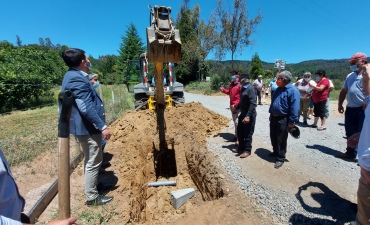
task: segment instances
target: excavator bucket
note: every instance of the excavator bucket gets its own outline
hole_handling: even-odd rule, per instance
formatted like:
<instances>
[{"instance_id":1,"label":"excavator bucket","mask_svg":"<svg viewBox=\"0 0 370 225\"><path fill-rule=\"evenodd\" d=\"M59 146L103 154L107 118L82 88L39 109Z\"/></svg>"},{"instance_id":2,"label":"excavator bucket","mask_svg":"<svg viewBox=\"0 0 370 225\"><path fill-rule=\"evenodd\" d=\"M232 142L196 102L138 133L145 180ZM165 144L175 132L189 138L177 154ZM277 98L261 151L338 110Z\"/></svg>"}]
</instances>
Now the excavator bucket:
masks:
<instances>
[{"instance_id":1,"label":"excavator bucket","mask_svg":"<svg viewBox=\"0 0 370 225\"><path fill-rule=\"evenodd\" d=\"M148 60L153 63L158 62L164 62L162 63L171 62L179 62L181 59L181 45L180 34L178 29L174 29L173 23L170 17L171 9L170 7L160 6L154 6L154 8L151 8L151 14L152 18L150 27L147 27L147 46Z\"/></svg>"}]
</instances>

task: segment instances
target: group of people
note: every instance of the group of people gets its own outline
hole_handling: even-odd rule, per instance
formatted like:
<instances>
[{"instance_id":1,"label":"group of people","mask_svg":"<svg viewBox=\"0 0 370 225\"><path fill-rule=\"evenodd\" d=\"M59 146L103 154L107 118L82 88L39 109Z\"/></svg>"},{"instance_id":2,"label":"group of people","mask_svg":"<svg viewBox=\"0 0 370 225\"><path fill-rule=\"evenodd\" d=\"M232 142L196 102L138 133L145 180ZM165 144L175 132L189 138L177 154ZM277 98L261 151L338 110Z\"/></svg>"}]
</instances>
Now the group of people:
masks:
<instances>
[{"instance_id":1,"label":"group of people","mask_svg":"<svg viewBox=\"0 0 370 225\"><path fill-rule=\"evenodd\" d=\"M242 158L246 158L251 155L252 145L252 139L255 127L257 115L256 106L261 103L262 76L260 76L251 84L250 76L246 73L240 75L239 71L233 70L231 73L231 80L228 90L221 86L220 90L224 93L230 95L230 108L235 128L236 146L232 151ZM280 168L283 164L285 160L288 134L287 128L295 127L295 123L298 119L299 101L299 91L291 84L292 74L288 71L281 71L276 78L276 85L269 110L270 116L270 137L273 150L271 156L276 157L275 168Z\"/></svg>"},{"instance_id":2,"label":"group of people","mask_svg":"<svg viewBox=\"0 0 370 225\"><path fill-rule=\"evenodd\" d=\"M84 51L80 49L72 48L62 51L62 57L65 63L69 68L64 76L62 84L62 91L72 91L74 98L70 119L70 132L75 138L76 142L80 144L84 154L84 187L87 206L103 205L113 200L113 197L105 196L98 193L98 179L99 171L103 161L103 145L105 145L105 141L110 139L111 134L105 121L105 111L103 103L96 91L95 88L99 86L98 75L89 73L91 64ZM22 213L24 208L25 202L19 191L7 161L1 149L0 151L0 224L12 225L29 224L30 222L26 215ZM75 224L76 218L72 217L64 220L53 220L46 224L50 225L68 225Z\"/></svg>"},{"instance_id":3,"label":"group of people","mask_svg":"<svg viewBox=\"0 0 370 225\"><path fill-rule=\"evenodd\" d=\"M286 160L288 129L294 127L302 114L303 122L306 126L310 108L313 108L314 116L314 122L311 126L320 131L326 130L326 120L329 116L329 109L330 93L334 88L333 82L327 78L324 70L317 70L315 74L316 80L312 79L310 71L303 74L303 78L299 79L292 85L292 74L288 71L278 72L276 76L269 84L271 92L271 103L269 108L270 138L272 149L270 156L276 157L274 168L280 168ZM370 66L367 62L367 56L363 53L359 52L352 55L349 61L351 73L347 75L339 96L338 105L338 113L345 113L345 129L347 140L346 152L336 155L336 157L354 159L358 156L358 163L361 168L361 175L357 195L357 209L356 224L369 224L370 218L370 136ZM232 80L228 89L221 88L222 92L230 95L230 107L233 117L237 138L236 147L231 150L242 158L250 157L252 146L252 137L254 132L257 114L256 110L257 100L260 104L260 93L254 86L262 86L261 76L251 85L248 73L239 75L232 70ZM344 110L343 103L347 97L347 103L346 110ZM318 128L319 118L322 122Z\"/></svg>"},{"instance_id":4,"label":"group of people","mask_svg":"<svg viewBox=\"0 0 370 225\"><path fill-rule=\"evenodd\" d=\"M111 134L105 122L105 112L103 103L95 89L99 85L97 76L89 74L90 62L83 50L79 49L68 49L62 52L62 57L69 69L64 76L62 84L62 91L70 90L74 95L70 124L70 132L81 146L85 155L84 166L84 177L86 202L88 206L106 204L114 198L100 195L97 189L99 170L103 160L103 140L109 140ZM370 67L367 63L367 56L362 53L355 53L349 61L352 72L347 76L339 96L338 105L338 112L344 113L343 103L347 96L347 106L345 112L345 131L348 138L346 152L336 156L342 158L358 158L358 162L361 169L358 192L358 211L356 220L358 224L368 224L370 220L370 151L370 106ZM279 169L286 160L288 132L288 128L294 128L302 111L305 123L307 116L307 108L311 98L314 105L314 123L311 127L317 127L318 120L321 119L321 125L317 130L326 130L325 121L328 116L326 108L331 86L330 82L326 77L325 70L319 70L315 73L316 82L312 80L310 72L305 73L302 79L292 84L292 74L288 71L279 72L270 85L271 91L271 103L269 108L270 136L272 148L271 156L276 158L274 168ZM259 76L252 84L249 74L233 70L231 74L231 80L228 90L221 86L221 91L230 95L230 109L235 127L235 134L236 148L231 150L242 158L248 158L252 152L252 139L255 127L257 115L257 102L261 105L262 76ZM20 194L3 153L0 149L0 224L21 224L22 213L24 206L24 200ZM64 220L53 220L47 224L51 225L64 225L75 224L76 218L72 217ZM25 224L28 219L23 219Z\"/></svg>"}]
</instances>

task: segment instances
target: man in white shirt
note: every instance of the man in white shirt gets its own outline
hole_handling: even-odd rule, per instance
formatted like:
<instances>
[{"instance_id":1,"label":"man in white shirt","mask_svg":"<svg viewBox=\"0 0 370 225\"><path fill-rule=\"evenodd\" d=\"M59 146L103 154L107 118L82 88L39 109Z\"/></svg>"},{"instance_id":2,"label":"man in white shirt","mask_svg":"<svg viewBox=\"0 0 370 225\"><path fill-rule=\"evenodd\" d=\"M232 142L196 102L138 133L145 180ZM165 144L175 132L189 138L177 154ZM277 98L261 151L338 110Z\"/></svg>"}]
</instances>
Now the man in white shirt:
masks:
<instances>
[{"instance_id":1,"label":"man in white shirt","mask_svg":"<svg viewBox=\"0 0 370 225\"><path fill-rule=\"evenodd\" d=\"M262 80L262 75L259 75L257 79L254 81L253 85L256 91L257 96L258 100L258 105L262 105L261 100L261 95L263 83Z\"/></svg>"}]
</instances>

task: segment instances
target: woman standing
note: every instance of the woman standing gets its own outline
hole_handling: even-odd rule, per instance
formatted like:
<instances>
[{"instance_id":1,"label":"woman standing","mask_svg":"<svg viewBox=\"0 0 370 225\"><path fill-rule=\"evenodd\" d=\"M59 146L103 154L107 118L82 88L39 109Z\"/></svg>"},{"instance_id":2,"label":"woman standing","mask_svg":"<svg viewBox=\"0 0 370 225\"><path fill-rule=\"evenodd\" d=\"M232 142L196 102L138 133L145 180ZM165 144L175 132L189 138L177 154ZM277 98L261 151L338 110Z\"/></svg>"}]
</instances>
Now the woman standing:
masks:
<instances>
[{"instance_id":1,"label":"woman standing","mask_svg":"<svg viewBox=\"0 0 370 225\"><path fill-rule=\"evenodd\" d=\"M314 122L311 126L311 127L315 128L319 131L326 130L325 122L326 120L325 111L325 107L328 96L330 83L329 82L329 81L326 77L325 71L323 70L319 70L315 73L317 82L318 82L316 86L311 83L309 84L312 88L313 89L312 98L314 105ZM321 126L317 128L317 124L320 117L321 121Z\"/></svg>"}]
</instances>

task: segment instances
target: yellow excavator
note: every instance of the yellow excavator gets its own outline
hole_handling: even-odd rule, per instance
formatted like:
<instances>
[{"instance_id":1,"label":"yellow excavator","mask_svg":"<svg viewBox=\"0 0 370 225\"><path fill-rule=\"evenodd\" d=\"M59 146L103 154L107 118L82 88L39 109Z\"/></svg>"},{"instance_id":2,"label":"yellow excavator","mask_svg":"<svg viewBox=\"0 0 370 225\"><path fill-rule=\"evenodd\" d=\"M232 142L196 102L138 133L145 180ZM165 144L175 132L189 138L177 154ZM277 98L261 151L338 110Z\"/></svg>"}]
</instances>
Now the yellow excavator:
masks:
<instances>
[{"instance_id":1,"label":"yellow excavator","mask_svg":"<svg viewBox=\"0 0 370 225\"><path fill-rule=\"evenodd\" d=\"M171 73L173 63L181 61L181 43L179 30L175 29L170 15L171 11L171 7L157 6L149 7L151 17L150 22L150 26L146 28L147 40L147 54L143 56L144 60L154 64L154 75L155 85L153 102L155 105L155 109L157 116L157 128L159 135L160 142L159 145L159 150L154 151L154 160L157 177L162 176L168 177L177 175L176 160L175 161L174 143L172 143L172 150L169 149L165 139L165 133L166 129L164 115L165 106L171 106L172 101L183 102L183 85L180 87L174 86ZM163 65L164 63L168 63L169 71L169 80L171 92L173 96L171 102L165 93ZM144 83L148 81L144 70ZM176 95L173 93L181 93Z\"/></svg>"},{"instance_id":2,"label":"yellow excavator","mask_svg":"<svg viewBox=\"0 0 370 225\"><path fill-rule=\"evenodd\" d=\"M147 52L140 55L140 60L131 60L127 62L127 80L131 77L139 78L136 83L128 82L130 91L134 92L135 102L135 110L142 109L155 109L158 107L168 108L185 102L184 97L184 87L182 83L177 82L174 70L174 63L181 61L181 43L179 30L174 29L173 23L170 16L171 8L163 6L154 6L154 8L149 6L151 16L150 25L146 30L147 38ZM133 76L135 70L140 73ZM165 68L166 73L163 72Z\"/></svg>"}]
</instances>

